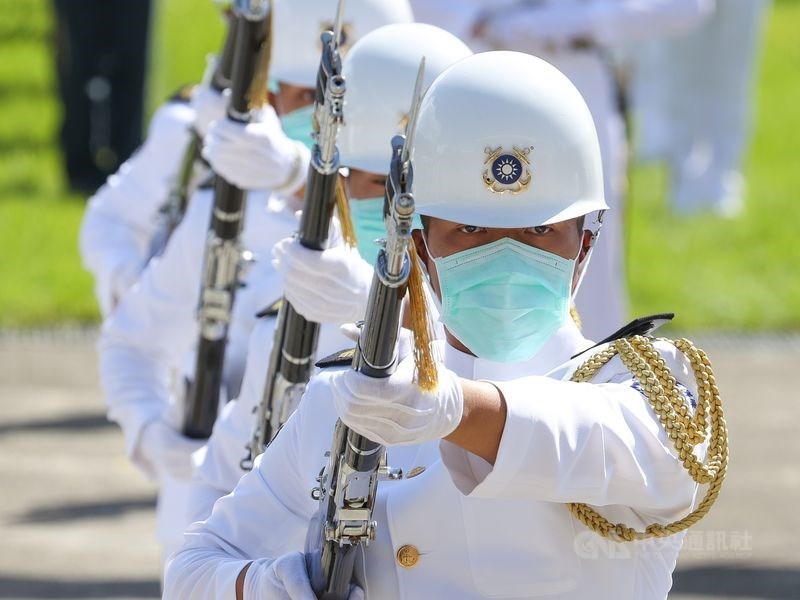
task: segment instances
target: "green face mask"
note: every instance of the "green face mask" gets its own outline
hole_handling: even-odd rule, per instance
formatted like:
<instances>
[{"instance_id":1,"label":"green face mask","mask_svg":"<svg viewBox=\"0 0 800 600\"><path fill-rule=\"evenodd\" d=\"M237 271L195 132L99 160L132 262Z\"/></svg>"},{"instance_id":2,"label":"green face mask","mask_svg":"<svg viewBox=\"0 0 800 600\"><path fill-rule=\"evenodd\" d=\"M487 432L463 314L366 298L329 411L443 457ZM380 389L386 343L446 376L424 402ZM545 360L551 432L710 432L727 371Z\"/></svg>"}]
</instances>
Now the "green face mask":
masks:
<instances>
[{"instance_id":1,"label":"green face mask","mask_svg":"<svg viewBox=\"0 0 800 600\"><path fill-rule=\"evenodd\" d=\"M311 136L312 132L312 118L314 110L314 104L295 110L280 116L281 125L287 137L300 142L312 149L314 142Z\"/></svg>"},{"instance_id":2,"label":"green face mask","mask_svg":"<svg viewBox=\"0 0 800 600\"><path fill-rule=\"evenodd\" d=\"M384 197L363 199L350 199L350 210L357 241L357 248L362 258L369 263L374 265L377 258L379 247L375 240L386 238L386 230L383 217ZM413 229L422 229L420 217L415 215L412 224Z\"/></svg>"},{"instance_id":3,"label":"green face mask","mask_svg":"<svg viewBox=\"0 0 800 600\"><path fill-rule=\"evenodd\" d=\"M441 320L451 333L461 341L476 356L499 362L513 362L531 359L554 333L565 323L569 313L572 278L575 262L508 238L503 238L495 242L439 258L434 258L441 288L442 299Z\"/></svg>"},{"instance_id":4,"label":"green face mask","mask_svg":"<svg viewBox=\"0 0 800 600\"><path fill-rule=\"evenodd\" d=\"M357 248L362 258L369 263L374 265L377 258L379 247L375 240L387 237L383 217L384 197L366 199L350 200L350 210L357 241Z\"/></svg>"}]
</instances>

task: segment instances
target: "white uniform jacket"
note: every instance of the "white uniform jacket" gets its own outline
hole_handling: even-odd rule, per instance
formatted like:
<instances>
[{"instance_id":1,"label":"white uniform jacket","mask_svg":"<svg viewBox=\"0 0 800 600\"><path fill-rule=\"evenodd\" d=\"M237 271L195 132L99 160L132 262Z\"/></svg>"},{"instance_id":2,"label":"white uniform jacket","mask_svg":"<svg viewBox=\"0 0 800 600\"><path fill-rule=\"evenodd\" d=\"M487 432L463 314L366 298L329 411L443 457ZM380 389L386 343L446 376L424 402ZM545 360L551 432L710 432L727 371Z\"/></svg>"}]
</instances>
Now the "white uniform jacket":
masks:
<instances>
[{"instance_id":1,"label":"white uniform jacket","mask_svg":"<svg viewBox=\"0 0 800 600\"><path fill-rule=\"evenodd\" d=\"M246 471L241 466L242 459L249 455L245 448L252 438L257 411L263 397L270 358L273 349L275 317L264 317L259 320L251 333L245 371L238 399L228 403L221 411L207 444L193 454L194 472L188 496L188 522L201 521L208 517L216 500L232 491ZM316 357L325 357L353 343L341 334L337 325L323 324L321 328Z\"/></svg>"},{"instance_id":2,"label":"white uniform jacket","mask_svg":"<svg viewBox=\"0 0 800 600\"><path fill-rule=\"evenodd\" d=\"M193 454L194 468L187 501L188 522L201 521L208 517L216 500L232 491L245 473L241 465L242 459L248 454L244 448L251 440L257 412L264 393L269 361L273 347L275 318L267 317L259 320L252 332L249 344L246 367L239 397L225 406L220 413L208 443ZM316 355L318 359L326 357L355 344L341 333L338 325L327 323L321 326ZM434 325L434 335L440 339L444 339L444 329L437 321ZM405 336L400 338L403 346L411 343L411 338ZM425 291L430 299L430 293L426 285ZM428 301L429 308L433 302Z\"/></svg>"},{"instance_id":3,"label":"white uniform jacket","mask_svg":"<svg viewBox=\"0 0 800 600\"><path fill-rule=\"evenodd\" d=\"M175 181L190 135L190 128L194 121L194 111L187 102L172 101L164 104L154 114L144 143L95 194L89 201L80 230L80 249L84 265L94 275L96 295L103 315L108 315L116 301L135 282L148 260L153 240L160 227L159 210L166 200Z\"/></svg>"},{"instance_id":4,"label":"white uniform jacket","mask_svg":"<svg viewBox=\"0 0 800 600\"><path fill-rule=\"evenodd\" d=\"M172 373L178 371L174 385L182 392L184 377L191 377L194 366L194 350L199 334L196 315L200 289L205 247L213 199L212 190L201 190L192 196L186 216L173 234L163 255L152 260L138 282L124 297L104 326L100 341L100 373L109 418L120 425L125 435L128 456L148 474L153 470L137 453L137 445L142 429L147 422L162 416L180 431L182 407L175 404ZM278 276L270 263L272 245L296 229L296 217L283 200L257 192L250 192L247 200L244 226L241 238L242 246L256 254L256 262L245 274L244 285L236 294L226 350L224 380L229 397L237 395L244 369L247 341L256 320L255 315L279 294Z\"/></svg>"},{"instance_id":5,"label":"white uniform jacket","mask_svg":"<svg viewBox=\"0 0 800 600\"><path fill-rule=\"evenodd\" d=\"M570 356L590 346L571 323L561 329L530 362L503 365L471 357L446 347L445 364L463 377L494 380L506 398L508 414L496 462L493 466L446 442L388 448L389 463L409 474L415 466L425 470L414 477L379 484L376 513L378 532L359 565L360 580L369 598L490 598L654 599L666 596L683 536L632 544L615 544L598 537L572 518L564 503L576 501L597 505L606 517L640 528L651 521L666 522L689 513L697 488L678 460L654 413L618 357L612 360L596 375L593 385L562 381L586 356L564 366ZM309 521L319 506L308 494L325 462L336 416L328 395L326 370L311 382L301 405L249 474L242 479L234 492L218 501L209 520L190 527L183 549L170 559L165 578L165 598L233 598L236 576L249 561L303 549ZM676 378L696 393L688 362L667 344L663 353ZM409 569L396 563L397 551L411 545L419 551L419 561ZM249 575L245 582L245 599L265 597L249 587Z\"/></svg>"}]
</instances>

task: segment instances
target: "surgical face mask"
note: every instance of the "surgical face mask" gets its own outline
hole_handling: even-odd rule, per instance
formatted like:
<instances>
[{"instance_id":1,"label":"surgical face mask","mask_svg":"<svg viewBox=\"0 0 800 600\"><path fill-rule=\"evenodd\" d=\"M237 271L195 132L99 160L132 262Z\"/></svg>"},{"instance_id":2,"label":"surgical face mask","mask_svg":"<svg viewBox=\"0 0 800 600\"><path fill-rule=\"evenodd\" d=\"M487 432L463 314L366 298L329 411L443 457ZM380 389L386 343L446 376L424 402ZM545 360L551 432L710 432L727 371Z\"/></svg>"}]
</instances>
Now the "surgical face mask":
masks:
<instances>
[{"instance_id":1,"label":"surgical face mask","mask_svg":"<svg viewBox=\"0 0 800 600\"><path fill-rule=\"evenodd\" d=\"M281 125L287 137L300 142L312 149L314 142L311 136L312 132L312 118L314 110L314 104L301 108L295 110L280 116Z\"/></svg>"},{"instance_id":2,"label":"surgical face mask","mask_svg":"<svg viewBox=\"0 0 800 600\"><path fill-rule=\"evenodd\" d=\"M350 210L357 241L357 248L362 258L369 263L374 265L378 255L379 247L375 240L386 238L386 230L383 217L384 197L362 199L351 199L350 204ZM412 224L412 228L422 229L420 217L415 215Z\"/></svg>"},{"instance_id":3,"label":"surgical face mask","mask_svg":"<svg viewBox=\"0 0 800 600\"><path fill-rule=\"evenodd\" d=\"M441 320L448 330L476 356L499 362L514 362L531 359L552 335L565 323L569 315L571 285L575 262L508 238L504 238L495 242L440 258L434 258L441 289Z\"/></svg>"},{"instance_id":4,"label":"surgical face mask","mask_svg":"<svg viewBox=\"0 0 800 600\"><path fill-rule=\"evenodd\" d=\"M377 258L379 247L375 240L386 237L386 231L383 218L384 197L350 200L350 210L357 241L357 249L362 258L369 263L374 265Z\"/></svg>"}]
</instances>

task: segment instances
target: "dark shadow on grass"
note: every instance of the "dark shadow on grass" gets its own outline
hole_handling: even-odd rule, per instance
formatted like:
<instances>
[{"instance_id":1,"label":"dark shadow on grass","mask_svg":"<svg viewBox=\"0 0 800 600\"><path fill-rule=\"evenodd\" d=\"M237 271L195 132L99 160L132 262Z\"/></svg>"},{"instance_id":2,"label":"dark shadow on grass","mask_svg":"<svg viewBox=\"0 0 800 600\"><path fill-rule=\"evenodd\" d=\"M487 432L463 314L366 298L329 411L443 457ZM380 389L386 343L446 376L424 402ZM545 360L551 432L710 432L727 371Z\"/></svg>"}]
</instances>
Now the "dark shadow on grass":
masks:
<instances>
[{"instance_id":1,"label":"dark shadow on grass","mask_svg":"<svg viewBox=\"0 0 800 600\"><path fill-rule=\"evenodd\" d=\"M736 565L737 560L732 560L730 564L710 565L678 569L673 576L674 582L670 596L681 593L704 596L711 598L758 598L768 600L797 600L800 596L800 569Z\"/></svg>"},{"instance_id":2,"label":"dark shadow on grass","mask_svg":"<svg viewBox=\"0 0 800 600\"><path fill-rule=\"evenodd\" d=\"M0 83L0 102L21 100L41 102L42 101L52 101L55 99L56 89L53 85L39 81L23 80L12 83L7 81Z\"/></svg>"},{"instance_id":3,"label":"dark shadow on grass","mask_svg":"<svg viewBox=\"0 0 800 600\"><path fill-rule=\"evenodd\" d=\"M56 506L32 508L27 512L9 521L14 524L34 524L67 522L91 519L110 519L132 512L154 510L156 501L155 496L143 496L139 497L90 503L75 503Z\"/></svg>"},{"instance_id":4,"label":"dark shadow on grass","mask_svg":"<svg viewBox=\"0 0 800 600\"><path fill-rule=\"evenodd\" d=\"M41 578L37 579L0 575L0 598L69 599L98 598L110 598L150 599L161 597L159 581L155 580L140 580L134 579L112 580L70 580Z\"/></svg>"},{"instance_id":5,"label":"dark shadow on grass","mask_svg":"<svg viewBox=\"0 0 800 600\"><path fill-rule=\"evenodd\" d=\"M29 137L25 138L16 137L12 138L0 137L0 153L8 154L20 152L38 152L52 147L55 143L55 139L45 139Z\"/></svg>"},{"instance_id":6,"label":"dark shadow on grass","mask_svg":"<svg viewBox=\"0 0 800 600\"><path fill-rule=\"evenodd\" d=\"M63 417L6 423L0 423L0 435L12 433L16 433L33 432L51 430L63 430L82 431L106 429L116 427L113 423L109 422L104 414L83 414Z\"/></svg>"},{"instance_id":7,"label":"dark shadow on grass","mask_svg":"<svg viewBox=\"0 0 800 600\"><path fill-rule=\"evenodd\" d=\"M0 185L0 197L17 196L25 196L38 197L42 195L42 187L37 181L30 179L23 180L14 180L5 185Z\"/></svg>"},{"instance_id":8,"label":"dark shadow on grass","mask_svg":"<svg viewBox=\"0 0 800 600\"><path fill-rule=\"evenodd\" d=\"M42 27L36 22L31 22L30 16L26 12L25 7L27 3L21 3L16 6L22 9L19 13L12 14L8 12L5 16L5 20L0 27L0 39L6 42L16 42L21 40L28 43L34 44L51 43L53 35L49 27ZM4 7L5 10L13 9L14 5L11 3L9 7Z\"/></svg>"}]
</instances>

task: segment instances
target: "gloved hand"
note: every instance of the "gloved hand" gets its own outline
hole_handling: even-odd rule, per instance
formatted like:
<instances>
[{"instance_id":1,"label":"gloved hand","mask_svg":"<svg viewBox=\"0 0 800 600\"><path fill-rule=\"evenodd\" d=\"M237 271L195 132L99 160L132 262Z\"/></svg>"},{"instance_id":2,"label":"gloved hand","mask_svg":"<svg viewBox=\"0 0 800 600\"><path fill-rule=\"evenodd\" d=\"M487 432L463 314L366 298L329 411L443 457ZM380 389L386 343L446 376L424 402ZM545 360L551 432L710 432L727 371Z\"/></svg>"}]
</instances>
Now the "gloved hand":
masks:
<instances>
[{"instance_id":1,"label":"gloved hand","mask_svg":"<svg viewBox=\"0 0 800 600\"><path fill-rule=\"evenodd\" d=\"M398 360L402 361L414 351L414 335L409 329L401 328L399 334L397 345L397 352ZM342 324L339 329L343 336L357 344L360 337L360 327L351 322Z\"/></svg>"},{"instance_id":2,"label":"gloved hand","mask_svg":"<svg viewBox=\"0 0 800 600\"><path fill-rule=\"evenodd\" d=\"M463 414L463 393L459 377L439 364L439 388L433 393L421 392L414 382L415 367L412 355L400 362L395 373L387 378L372 378L352 370L344 370L333 374L330 379L333 400L336 411L343 422L358 433L374 441L388 446L417 444L445 437L454 431L460 422Z\"/></svg>"},{"instance_id":3,"label":"gloved hand","mask_svg":"<svg viewBox=\"0 0 800 600\"><path fill-rule=\"evenodd\" d=\"M272 251L273 259L272 264L281 276L285 296L301 316L313 322L339 324L358 321L364 318L373 272L373 268L360 257L357 252L343 245L338 245L320 252L304 248L296 238L285 238L276 244Z\"/></svg>"},{"instance_id":4,"label":"gloved hand","mask_svg":"<svg viewBox=\"0 0 800 600\"><path fill-rule=\"evenodd\" d=\"M137 450L137 454L146 461L159 478L168 475L176 479L189 480L192 474L191 454L203 446L205 441L186 438L161 419L156 419L146 424L141 434Z\"/></svg>"},{"instance_id":5,"label":"gloved hand","mask_svg":"<svg viewBox=\"0 0 800 600\"><path fill-rule=\"evenodd\" d=\"M192 94L190 105L195 113L195 119L194 126L200 136L205 137L212 122L225 118L228 102L227 97L213 89L207 84L201 84L196 87Z\"/></svg>"},{"instance_id":6,"label":"gloved hand","mask_svg":"<svg viewBox=\"0 0 800 600\"><path fill-rule=\"evenodd\" d=\"M254 561L250 566L246 576L243 596L248 599L281 600L316 600L316 596L312 590L306 568L304 555L299 552L292 552L284 555L275 560L265 559ZM353 585L348 600L364 600L364 592L359 588Z\"/></svg>"},{"instance_id":7,"label":"gloved hand","mask_svg":"<svg viewBox=\"0 0 800 600\"><path fill-rule=\"evenodd\" d=\"M268 189L288 194L300 188L305 181L311 152L302 144L287 137L273 108L268 106L259 111L259 120L246 124L236 123L227 119L220 119L212 124L204 141L203 155L217 173L230 182L243 189Z\"/></svg>"}]
</instances>

